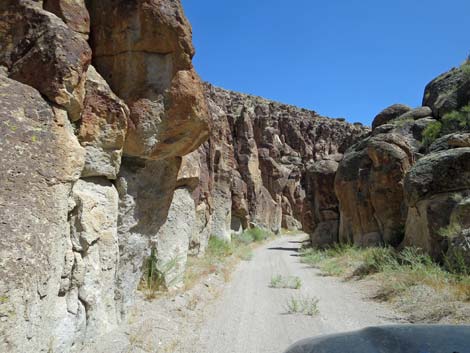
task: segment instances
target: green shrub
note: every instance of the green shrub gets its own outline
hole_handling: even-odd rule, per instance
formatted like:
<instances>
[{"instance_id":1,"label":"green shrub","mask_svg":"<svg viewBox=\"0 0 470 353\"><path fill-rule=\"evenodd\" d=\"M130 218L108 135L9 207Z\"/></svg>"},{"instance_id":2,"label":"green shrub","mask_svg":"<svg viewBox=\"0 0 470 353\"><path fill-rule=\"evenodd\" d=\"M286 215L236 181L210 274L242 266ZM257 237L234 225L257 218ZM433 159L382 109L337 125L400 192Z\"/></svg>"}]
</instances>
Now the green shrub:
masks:
<instances>
[{"instance_id":1,"label":"green shrub","mask_svg":"<svg viewBox=\"0 0 470 353\"><path fill-rule=\"evenodd\" d=\"M462 229L461 225L457 223L452 223L454 224L451 224L446 227L439 229L438 234L443 237L449 238L453 238L459 235L462 231Z\"/></svg>"},{"instance_id":2,"label":"green shrub","mask_svg":"<svg viewBox=\"0 0 470 353\"><path fill-rule=\"evenodd\" d=\"M282 276L280 275L274 275L271 277L270 286L272 288L280 288L282 284Z\"/></svg>"},{"instance_id":3,"label":"green shrub","mask_svg":"<svg viewBox=\"0 0 470 353\"><path fill-rule=\"evenodd\" d=\"M462 64L460 68L464 73L464 74L469 75L470 75L470 58L466 58L468 59Z\"/></svg>"},{"instance_id":4,"label":"green shrub","mask_svg":"<svg viewBox=\"0 0 470 353\"><path fill-rule=\"evenodd\" d=\"M234 235L232 236L232 240L233 240L246 245L253 243L254 241L253 235L250 232L246 231L239 235Z\"/></svg>"},{"instance_id":5,"label":"green shrub","mask_svg":"<svg viewBox=\"0 0 470 353\"><path fill-rule=\"evenodd\" d=\"M397 255L393 248L387 247L384 248L380 247L372 247L374 248L364 249L363 262L354 272L354 275L363 276L375 273L382 272L388 269L393 269L399 266Z\"/></svg>"},{"instance_id":6,"label":"green shrub","mask_svg":"<svg viewBox=\"0 0 470 353\"><path fill-rule=\"evenodd\" d=\"M244 233L246 237L250 237L256 242L260 242L265 240L269 237L270 233L258 227L254 227L245 231Z\"/></svg>"},{"instance_id":7,"label":"green shrub","mask_svg":"<svg viewBox=\"0 0 470 353\"><path fill-rule=\"evenodd\" d=\"M143 267L143 276L141 284L141 287L143 290L147 299L154 299L157 292L166 291L166 289L179 279L175 277L171 282L173 283L167 283L167 278L170 273L174 270L177 265L178 259L177 257L171 260L164 263L158 263L158 261L155 248L152 248L150 256L145 259Z\"/></svg>"},{"instance_id":8,"label":"green shrub","mask_svg":"<svg viewBox=\"0 0 470 353\"><path fill-rule=\"evenodd\" d=\"M427 126L423 133L423 144L428 146L438 138L445 135L456 132L465 131L470 131L470 105L467 105L456 111L451 112L444 115L441 121L437 121L432 123Z\"/></svg>"},{"instance_id":9,"label":"green shrub","mask_svg":"<svg viewBox=\"0 0 470 353\"><path fill-rule=\"evenodd\" d=\"M470 276L470 268L466 260L464 252L460 249L453 249L448 251L444 258L444 263L446 270L453 274L458 275ZM469 278L465 278L468 283L470 280Z\"/></svg>"},{"instance_id":10,"label":"green shrub","mask_svg":"<svg viewBox=\"0 0 470 353\"><path fill-rule=\"evenodd\" d=\"M451 112L444 115L442 119L442 135L460 131L470 131L470 106L468 105L461 108L460 110Z\"/></svg>"},{"instance_id":11,"label":"green shrub","mask_svg":"<svg viewBox=\"0 0 470 353\"><path fill-rule=\"evenodd\" d=\"M442 123L438 121L430 123L423 132L423 144L427 146L431 145L441 134L442 127Z\"/></svg>"},{"instance_id":12,"label":"green shrub","mask_svg":"<svg viewBox=\"0 0 470 353\"><path fill-rule=\"evenodd\" d=\"M215 236L211 236L209 240L208 245L207 251L210 256L219 257L227 257L233 254L233 246L228 242Z\"/></svg>"},{"instance_id":13,"label":"green shrub","mask_svg":"<svg viewBox=\"0 0 470 353\"><path fill-rule=\"evenodd\" d=\"M315 267L316 266L321 262L327 258L327 257L324 251L316 250L318 249L308 248L310 249L305 249L301 251L300 256L300 261L303 263L308 264Z\"/></svg>"}]
</instances>

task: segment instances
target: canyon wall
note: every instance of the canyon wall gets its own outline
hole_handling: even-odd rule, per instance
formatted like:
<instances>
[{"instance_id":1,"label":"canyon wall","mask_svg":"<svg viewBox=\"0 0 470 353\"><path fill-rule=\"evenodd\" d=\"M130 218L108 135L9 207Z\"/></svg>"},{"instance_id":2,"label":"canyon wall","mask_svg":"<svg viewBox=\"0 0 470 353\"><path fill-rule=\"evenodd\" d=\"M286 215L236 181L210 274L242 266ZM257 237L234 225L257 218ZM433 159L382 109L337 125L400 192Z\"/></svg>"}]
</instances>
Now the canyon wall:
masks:
<instances>
[{"instance_id":1,"label":"canyon wall","mask_svg":"<svg viewBox=\"0 0 470 353\"><path fill-rule=\"evenodd\" d=\"M346 148L368 132L368 128L322 117L313 112L255 97L222 90L200 82L191 62L194 52L191 39L191 28L178 1L124 0L7 0L0 3L0 123L1 135L0 248L0 350L11 352L79 352L84 342L90 342L115 329L126 317L137 293L148 257L155 253L157 269L164 270L164 284L169 289L181 288L188 255L202 256L211 235L228 240L248 227L260 226L277 234L283 226L290 229L310 228L325 221L335 241L339 219L336 200L321 202L331 190L320 191L309 171L316 163L337 164Z\"/></svg>"},{"instance_id":2,"label":"canyon wall","mask_svg":"<svg viewBox=\"0 0 470 353\"><path fill-rule=\"evenodd\" d=\"M468 205L470 201L470 161L469 157L470 137L470 63L468 62L441 75L429 83L425 89L423 106L414 109L401 104L396 104L379 113L374 120L372 134L348 149L339 165L335 180L335 192L339 200L340 218L339 241L345 243L351 243L361 246L389 245L400 248L411 246L419 248L439 261L457 261L470 263L470 230L469 226L470 212Z\"/></svg>"},{"instance_id":3,"label":"canyon wall","mask_svg":"<svg viewBox=\"0 0 470 353\"><path fill-rule=\"evenodd\" d=\"M80 351L81 344L113 330L125 317L140 282L144 260L154 248L158 255L159 267L176 258L176 266L166 277L166 281L180 285L195 220L195 205L191 195L198 183L198 168L184 168L186 155L199 147L209 136L209 116L202 85L191 64L194 51L191 41L191 28L178 1L154 1L150 0L118 1L47 0L41 1L6 0L0 3L0 106L1 151L0 234L0 350L6 352L63 352Z\"/></svg>"},{"instance_id":4,"label":"canyon wall","mask_svg":"<svg viewBox=\"0 0 470 353\"><path fill-rule=\"evenodd\" d=\"M0 352L79 352L83 343L95 340L116 328L127 316L141 282L144 265L151 252L156 255L158 269L173 264L163 278L168 289L181 288L188 255L202 256L211 235L226 240L254 225L278 234L281 228L306 230L315 246L327 246L338 242L367 245L419 246L439 260L444 253L469 256L470 172L469 63L439 77L427 86L422 107L415 109L402 105L390 106L375 118L372 131L367 127L321 116L315 112L202 84L192 65L193 49L190 26L178 0L3 0L0 5L0 186ZM439 127L430 139L429 127Z\"/></svg>"},{"instance_id":5,"label":"canyon wall","mask_svg":"<svg viewBox=\"0 0 470 353\"><path fill-rule=\"evenodd\" d=\"M205 90L212 122L211 135L208 142L199 148L200 159L205 171L195 195L197 207L206 211L205 221L214 236L229 240L231 235L249 227L257 226L278 234L281 228L293 230L301 229L314 230L320 223L324 229L329 229L333 240L337 239L339 217L336 198L331 200L331 189L322 184L324 178L328 179L328 168L337 165L347 148L368 133L369 129L359 124L350 124L341 119L329 119L314 112L253 96L229 91L206 84ZM319 179L319 185L314 184L314 178ZM317 172L312 176L311 170L316 168Z\"/></svg>"}]
</instances>

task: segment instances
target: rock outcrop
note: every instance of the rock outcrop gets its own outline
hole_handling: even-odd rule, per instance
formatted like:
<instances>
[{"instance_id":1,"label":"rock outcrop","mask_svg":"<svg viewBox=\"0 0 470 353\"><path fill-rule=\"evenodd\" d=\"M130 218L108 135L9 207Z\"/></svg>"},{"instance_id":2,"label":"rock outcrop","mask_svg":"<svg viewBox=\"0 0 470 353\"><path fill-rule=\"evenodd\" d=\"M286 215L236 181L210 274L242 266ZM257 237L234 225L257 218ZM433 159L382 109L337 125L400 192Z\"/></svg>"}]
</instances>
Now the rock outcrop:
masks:
<instances>
[{"instance_id":1,"label":"rock outcrop","mask_svg":"<svg viewBox=\"0 0 470 353\"><path fill-rule=\"evenodd\" d=\"M94 1L72 0L17 1L7 0L0 3L0 118L2 161L0 203L1 254L0 283L0 352L65 352L80 351L82 343L95 339L116 328L126 315L136 293L145 260L154 248L161 268L174 260L175 266L164 276L168 288L181 285L190 242L200 224L195 217L205 215L194 203L193 192L200 181L199 154L191 159L185 155L197 149L209 135L209 116L201 83L190 62L194 53L191 41L191 28L178 1Z\"/></svg>"},{"instance_id":2,"label":"rock outcrop","mask_svg":"<svg viewBox=\"0 0 470 353\"><path fill-rule=\"evenodd\" d=\"M200 149L201 162L207 164L209 182L205 181L198 188L200 197L197 201L204 209L209 211L210 219L207 223L212 230L212 234L224 239L230 239L231 234L255 225L276 233L283 227L293 229L316 229L316 223L329 222L332 241L338 236L333 223L338 222L338 216L329 215L328 211L332 191L323 192L330 195L323 198L321 190L317 197L306 195L307 181L307 164L324 160L334 163L342 158L342 153L352 144L369 132L367 128L323 117L314 112L248 95L228 91L206 84L206 94L212 118L212 132L208 143ZM332 175L326 184L331 184ZM316 211L319 217L313 216Z\"/></svg>"},{"instance_id":3,"label":"rock outcrop","mask_svg":"<svg viewBox=\"0 0 470 353\"><path fill-rule=\"evenodd\" d=\"M443 260L444 256L457 253L461 250L466 254L466 239L469 227L464 218L470 218L466 205L469 192L468 176L470 169L468 154L469 142L467 134L459 130L465 118L465 106L469 104L470 94L468 87L470 80L468 63L440 76L426 86L423 102L424 106L413 109L398 103L380 112L374 120L372 134L349 149L340 163L335 181L336 196L339 200L340 220L339 241L363 246L374 245L411 246L420 248L437 260ZM460 115L458 123L447 122L446 129L447 134L434 141L428 141L432 136L426 128L438 126L445 114L458 111ZM448 116L443 120L453 118Z\"/></svg>"},{"instance_id":4,"label":"rock outcrop","mask_svg":"<svg viewBox=\"0 0 470 353\"><path fill-rule=\"evenodd\" d=\"M470 104L470 63L467 62L459 68L455 68L439 76L433 80L426 86L423 99L423 106L430 106L436 119L440 119L447 113L455 111L464 106Z\"/></svg>"}]
</instances>

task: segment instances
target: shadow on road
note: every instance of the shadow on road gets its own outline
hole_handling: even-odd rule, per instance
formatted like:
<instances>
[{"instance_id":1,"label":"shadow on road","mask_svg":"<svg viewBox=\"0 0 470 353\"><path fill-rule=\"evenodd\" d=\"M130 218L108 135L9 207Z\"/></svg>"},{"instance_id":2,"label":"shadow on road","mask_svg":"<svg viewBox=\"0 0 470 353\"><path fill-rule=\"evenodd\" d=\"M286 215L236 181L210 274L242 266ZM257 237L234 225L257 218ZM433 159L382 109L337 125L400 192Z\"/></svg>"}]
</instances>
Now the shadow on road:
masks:
<instances>
[{"instance_id":1,"label":"shadow on road","mask_svg":"<svg viewBox=\"0 0 470 353\"><path fill-rule=\"evenodd\" d=\"M272 250L285 251L289 251L298 252L299 250L299 248L295 247L272 247L268 248L268 250Z\"/></svg>"}]
</instances>

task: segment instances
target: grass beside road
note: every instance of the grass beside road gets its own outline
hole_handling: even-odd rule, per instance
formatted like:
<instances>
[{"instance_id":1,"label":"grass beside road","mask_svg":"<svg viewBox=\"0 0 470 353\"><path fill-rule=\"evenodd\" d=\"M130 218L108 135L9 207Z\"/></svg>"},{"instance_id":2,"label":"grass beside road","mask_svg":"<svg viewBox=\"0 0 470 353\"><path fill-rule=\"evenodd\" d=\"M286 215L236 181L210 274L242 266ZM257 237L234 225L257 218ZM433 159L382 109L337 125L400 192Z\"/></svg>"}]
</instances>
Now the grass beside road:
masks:
<instances>
[{"instance_id":1,"label":"grass beside road","mask_svg":"<svg viewBox=\"0 0 470 353\"><path fill-rule=\"evenodd\" d=\"M398 252L392 248L360 248L352 246L336 246L325 250L311 249L302 250L301 261L321 270L322 274L329 276L336 276L348 279L369 279L378 282L378 289L373 298L392 303L413 322L442 323L470 323L470 269L462 269L458 272L448 270L436 263L428 256L413 248L407 248L402 251Z\"/></svg>"},{"instance_id":2,"label":"grass beside road","mask_svg":"<svg viewBox=\"0 0 470 353\"><path fill-rule=\"evenodd\" d=\"M247 230L239 235L232 235L232 241L228 242L222 239L215 237L210 238L206 252L204 256L199 258L195 257L189 257L185 277L185 285L186 289L191 288L203 277L213 273L221 273L227 282L235 266L239 261L250 261L253 256L253 249L260 244L274 236L273 234L260 228L255 227Z\"/></svg>"}]
</instances>

